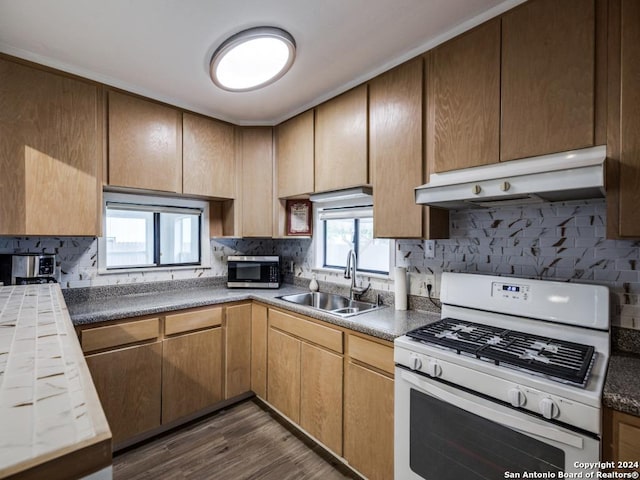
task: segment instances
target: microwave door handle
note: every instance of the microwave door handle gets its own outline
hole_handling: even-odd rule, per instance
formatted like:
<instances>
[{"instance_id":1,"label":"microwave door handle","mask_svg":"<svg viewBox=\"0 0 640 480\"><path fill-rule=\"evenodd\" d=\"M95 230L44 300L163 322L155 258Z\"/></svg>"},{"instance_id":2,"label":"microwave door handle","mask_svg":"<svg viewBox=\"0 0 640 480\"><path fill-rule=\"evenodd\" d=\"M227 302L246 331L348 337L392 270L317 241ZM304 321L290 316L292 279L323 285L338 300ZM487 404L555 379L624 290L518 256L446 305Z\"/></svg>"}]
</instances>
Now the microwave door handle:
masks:
<instances>
[{"instance_id":1,"label":"microwave door handle","mask_svg":"<svg viewBox=\"0 0 640 480\"><path fill-rule=\"evenodd\" d=\"M579 436L555 428L537 424L530 421L523 420L515 416L500 412L480 404L467 400L440 388L437 386L423 381L413 375L403 371L401 374L402 379L413 385L424 393L469 412L525 434L531 434L551 440L560 442L578 449L583 449L583 439Z\"/></svg>"}]
</instances>

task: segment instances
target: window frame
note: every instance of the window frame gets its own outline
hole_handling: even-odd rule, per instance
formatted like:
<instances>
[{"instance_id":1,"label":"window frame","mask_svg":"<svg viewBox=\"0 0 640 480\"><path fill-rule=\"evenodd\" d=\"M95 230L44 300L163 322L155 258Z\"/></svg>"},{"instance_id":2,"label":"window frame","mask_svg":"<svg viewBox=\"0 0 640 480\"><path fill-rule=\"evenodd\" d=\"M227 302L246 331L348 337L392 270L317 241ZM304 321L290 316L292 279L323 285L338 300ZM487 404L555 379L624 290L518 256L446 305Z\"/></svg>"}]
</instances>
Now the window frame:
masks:
<instances>
[{"instance_id":1,"label":"window frame","mask_svg":"<svg viewBox=\"0 0 640 480\"><path fill-rule=\"evenodd\" d=\"M351 207L364 207L372 208L372 205L364 205L359 201L352 202L346 201L321 203L320 205L313 203L314 215L314 221L317 227L314 228L313 239L313 248L315 256L313 271L339 273L344 272L345 266L332 265L326 264L326 219L321 219L321 214L323 210L330 209L347 209ZM389 243L389 272L362 269L358 266L358 273L366 276L387 279L393 279L393 273L395 265L395 241L392 239L386 239ZM354 230L354 249L356 249L356 254L358 263L360 262L360 256L356 246L359 241L359 230ZM355 216L351 219L358 225L360 218L374 218L372 217L362 217L358 218Z\"/></svg>"},{"instance_id":2,"label":"window frame","mask_svg":"<svg viewBox=\"0 0 640 480\"><path fill-rule=\"evenodd\" d=\"M98 237L98 274L109 274L187 269L211 268L209 238L209 202L201 200L190 199L115 192L104 192L102 203L102 236ZM153 212L154 221L153 230L153 257L154 263L150 265L113 267L107 267L106 263L107 251L107 208L109 204L122 206L133 211L140 211ZM195 262L163 264L159 263L160 255L160 241L161 231L159 219L161 213L175 213L181 210L190 210L199 211L199 232L198 237L199 261Z\"/></svg>"}]
</instances>

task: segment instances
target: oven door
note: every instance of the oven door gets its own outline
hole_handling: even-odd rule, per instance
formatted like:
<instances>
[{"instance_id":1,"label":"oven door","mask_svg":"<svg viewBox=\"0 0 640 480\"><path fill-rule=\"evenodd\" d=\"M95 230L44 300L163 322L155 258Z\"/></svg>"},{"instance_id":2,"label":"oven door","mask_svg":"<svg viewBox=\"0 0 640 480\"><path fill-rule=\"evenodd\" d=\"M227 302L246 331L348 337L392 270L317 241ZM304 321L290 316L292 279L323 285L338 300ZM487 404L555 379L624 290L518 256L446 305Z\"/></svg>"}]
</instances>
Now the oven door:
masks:
<instances>
[{"instance_id":1,"label":"oven door","mask_svg":"<svg viewBox=\"0 0 640 480\"><path fill-rule=\"evenodd\" d=\"M598 462L600 443L597 438L561 427L531 414L526 413L411 371L396 367L395 384L395 480L459 480L523 478L523 473L550 473L546 476L530 478L558 478L557 472L580 472L584 475L588 470L575 465L579 462Z\"/></svg>"}]
</instances>

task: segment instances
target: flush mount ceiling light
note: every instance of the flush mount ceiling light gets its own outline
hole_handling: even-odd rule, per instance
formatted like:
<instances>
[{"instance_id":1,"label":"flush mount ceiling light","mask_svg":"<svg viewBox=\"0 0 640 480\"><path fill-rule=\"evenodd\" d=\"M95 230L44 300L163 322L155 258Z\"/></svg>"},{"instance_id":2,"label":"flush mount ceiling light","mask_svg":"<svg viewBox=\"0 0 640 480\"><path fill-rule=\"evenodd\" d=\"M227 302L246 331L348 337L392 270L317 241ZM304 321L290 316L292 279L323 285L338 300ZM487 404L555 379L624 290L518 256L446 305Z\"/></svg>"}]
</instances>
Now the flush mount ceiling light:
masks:
<instances>
[{"instance_id":1,"label":"flush mount ceiling light","mask_svg":"<svg viewBox=\"0 0 640 480\"><path fill-rule=\"evenodd\" d=\"M255 27L238 33L224 41L213 54L210 65L210 74L214 83L221 88L230 91L248 91L257 89L273 83L284 75L292 65L295 57L295 42L292 36L284 30L273 27Z\"/></svg>"}]
</instances>

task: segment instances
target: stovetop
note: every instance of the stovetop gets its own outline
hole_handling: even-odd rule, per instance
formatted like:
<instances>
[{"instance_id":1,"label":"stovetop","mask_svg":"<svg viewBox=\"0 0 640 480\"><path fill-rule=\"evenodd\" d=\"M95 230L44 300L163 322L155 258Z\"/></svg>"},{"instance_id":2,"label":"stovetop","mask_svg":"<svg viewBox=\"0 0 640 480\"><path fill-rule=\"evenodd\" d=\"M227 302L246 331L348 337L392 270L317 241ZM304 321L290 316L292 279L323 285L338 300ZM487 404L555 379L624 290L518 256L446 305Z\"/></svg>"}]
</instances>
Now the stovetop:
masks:
<instances>
[{"instance_id":1,"label":"stovetop","mask_svg":"<svg viewBox=\"0 0 640 480\"><path fill-rule=\"evenodd\" d=\"M584 388L588 380L590 371L596 356L595 350L593 346L531 334L509 329L450 318L445 318L407 333L408 337L421 342L449 349L459 354L471 356L500 365L515 368L560 382L578 386Z\"/></svg>"}]
</instances>

